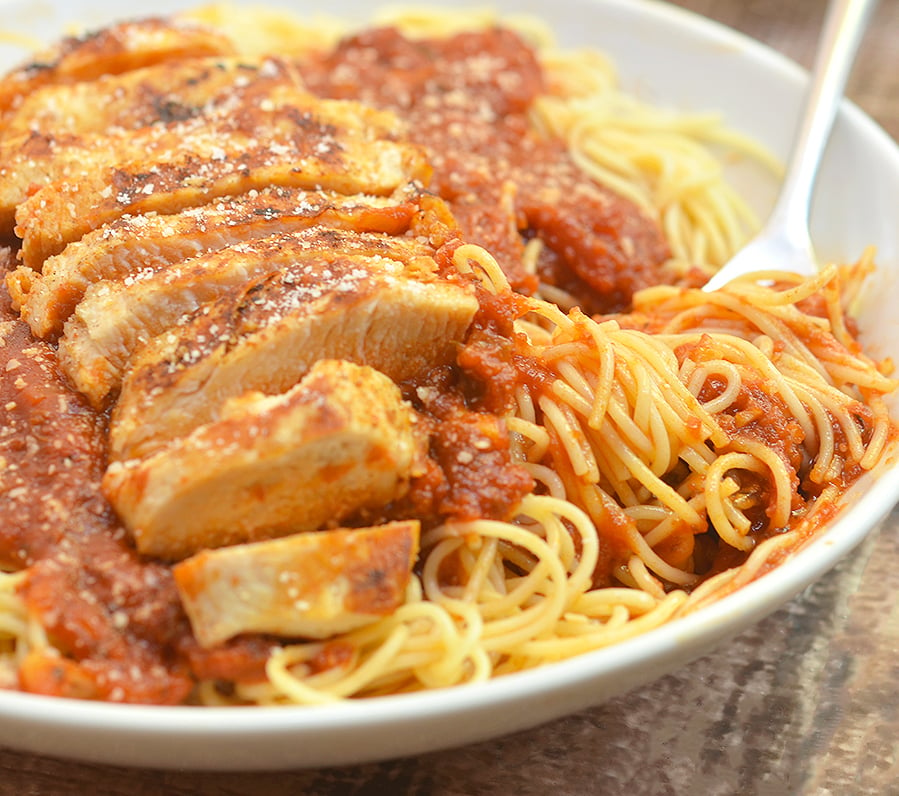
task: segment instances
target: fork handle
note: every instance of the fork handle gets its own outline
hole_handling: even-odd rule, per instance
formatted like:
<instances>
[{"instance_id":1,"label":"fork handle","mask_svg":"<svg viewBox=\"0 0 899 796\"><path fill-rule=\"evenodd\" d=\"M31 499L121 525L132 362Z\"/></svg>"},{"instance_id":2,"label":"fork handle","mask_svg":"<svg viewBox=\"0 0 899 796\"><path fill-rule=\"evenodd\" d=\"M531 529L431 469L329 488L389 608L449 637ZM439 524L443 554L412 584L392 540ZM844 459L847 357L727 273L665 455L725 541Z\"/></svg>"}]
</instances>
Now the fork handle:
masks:
<instances>
[{"instance_id":1,"label":"fork handle","mask_svg":"<svg viewBox=\"0 0 899 796\"><path fill-rule=\"evenodd\" d=\"M807 230L810 201L817 172L854 59L877 0L831 0L823 27L807 93L802 118L794 139L789 164L778 199L768 222L785 224L787 229Z\"/></svg>"}]
</instances>

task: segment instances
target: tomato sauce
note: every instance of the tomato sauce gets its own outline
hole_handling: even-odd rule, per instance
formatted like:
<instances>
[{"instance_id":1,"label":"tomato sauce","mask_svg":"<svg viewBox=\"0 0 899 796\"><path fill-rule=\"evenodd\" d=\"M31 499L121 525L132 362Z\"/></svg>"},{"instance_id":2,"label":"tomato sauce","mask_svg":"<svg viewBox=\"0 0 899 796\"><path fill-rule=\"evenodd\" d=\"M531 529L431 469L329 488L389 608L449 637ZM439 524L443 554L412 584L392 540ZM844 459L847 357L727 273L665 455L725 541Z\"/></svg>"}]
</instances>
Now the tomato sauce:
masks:
<instances>
[{"instance_id":1,"label":"tomato sauce","mask_svg":"<svg viewBox=\"0 0 899 796\"><path fill-rule=\"evenodd\" d=\"M627 310L634 290L664 281L661 267L670 252L658 225L633 203L597 185L579 170L561 142L542 139L531 130L527 115L530 104L544 88L542 74L533 52L515 33L501 29L459 34L443 40L410 41L390 27L363 32L340 43L333 51L300 66L311 91L326 97L355 99L393 111L407 122L410 137L425 148L435 170L429 187L449 202L466 239L484 246L496 257L516 291L534 293L540 279L575 293L586 313ZM521 265L525 242L536 237L544 244L536 274L527 273Z\"/></svg>"},{"instance_id":2,"label":"tomato sauce","mask_svg":"<svg viewBox=\"0 0 899 796\"><path fill-rule=\"evenodd\" d=\"M77 695L116 701L181 702L193 687L187 672L165 650L188 630L168 568L158 563L141 560L128 543L125 533L100 492L100 480L105 464L105 419L64 383L53 348L33 339L25 323L9 318L8 298L2 302L7 316L1 327L4 375L0 382L0 406L4 407L0 424L0 559L11 568L30 567L22 595L56 647L71 657L69 662L32 656L23 668L24 688L65 696L77 681Z\"/></svg>"}]
</instances>

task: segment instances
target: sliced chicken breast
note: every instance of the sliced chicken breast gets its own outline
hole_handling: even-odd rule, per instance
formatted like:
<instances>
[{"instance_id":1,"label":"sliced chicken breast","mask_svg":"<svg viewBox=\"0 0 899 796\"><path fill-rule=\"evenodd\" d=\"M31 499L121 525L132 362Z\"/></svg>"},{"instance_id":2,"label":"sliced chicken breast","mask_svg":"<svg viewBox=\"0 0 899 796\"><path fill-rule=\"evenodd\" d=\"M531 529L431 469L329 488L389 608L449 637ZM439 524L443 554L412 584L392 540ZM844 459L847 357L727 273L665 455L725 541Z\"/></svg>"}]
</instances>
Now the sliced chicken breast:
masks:
<instances>
[{"instance_id":1,"label":"sliced chicken breast","mask_svg":"<svg viewBox=\"0 0 899 796\"><path fill-rule=\"evenodd\" d=\"M215 146L214 142L201 140L204 132L235 136L237 143L267 129L255 130L255 124L266 124L265 114L256 113L260 104L285 109L285 103L300 102L300 108L308 111L311 103L293 66L283 59L272 57L238 74L232 74L223 87L207 80L208 94L193 113L171 114L164 105L156 105L156 119L132 129L125 125L113 124L85 130L73 122L60 127L52 126L46 130L28 128L17 136L5 135L0 143L0 219L7 218L38 186L47 186L57 181L84 179L100 170L145 158L170 159L179 151L187 152L197 149L200 154ZM77 104L78 93L99 87L92 83L86 86L53 86L58 95L56 105ZM18 124L27 125L31 122L23 113ZM153 113L153 107L146 111L150 117Z\"/></svg>"},{"instance_id":2,"label":"sliced chicken breast","mask_svg":"<svg viewBox=\"0 0 899 796\"><path fill-rule=\"evenodd\" d=\"M90 285L100 281L118 281L151 273L175 263L243 241L319 225L341 229L399 235L407 231L419 206L418 192L402 190L394 196L344 195L331 192L273 187L189 209L173 215L126 215L86 235L44 262L41 274L22 265L6 279L14 304L37 337L54 339Z\"/></svg>"},{"instance_id":3,"label":"sliced chicken breast","mask_svg":"<svg viewBox=\"0 0 899 796\"><path fill-rule=\"evenodd\" d=\"M438 277L406 274L395 261L384 259L377 269L342 267L304 274L293 270L271 277L238 294L231 295L203 308L192 320L153 339L132 358L110 421L110 454L113 460L140 457L218 417L225 400L251 390L274 394L290 389L319 358L337 358L371 366L400 382L428 368L453 361L479 304L470 288Z\"/></svg>"},{"instance_id":4,"label":"sliced chicken breast","mask_svg":"<svg viewBox=\"0 0 899 796\"><path fill-rule=\"evenodd\" d=\"M174 566L175 581L195 635L201 646L212 647L241 633L254 632L280 636L322 639L370 624L394 612L402 604L419 547L419 527L417 521L402 521L371 528L347 529L297 534L280 539L202 552Z\"/></svg>"},{"instance_id":5,"label":"sliced chicken breast","mask_svg":"<svg viewBox=\"0 0 899 796\"><path fill-rule=\"evenodd\" d=\"M287 62L277 58L210 57L171 60L119 74L104 74L96 79L78 83L51 84L39 87L25 95L5 117L0 142L9 142L39 133L46 137L69 133L80 136L90 133L106 133L112 129L135 130L147 126L179 122L208 112L210 106L220 102L249 82L290 80L302 86L302 80Z\"/></svg>"},{"instance_id":6,"label":"sliced chicken breast","mask_svg":"<svg viewBox=\"0 0 899 796\"><path fill-rule=\"evenodd\" d=\"M292 390L274 397L251 392L231 400L223 407L220 420L198 428L146 458L110 464L103 480L103 491L129 530L140 553L171 560L179 560L203 549L265 539L334 525L363 509L382 506L404 495L415 467L421 462L423 440L414 432L414 412L403 400L398 387L387 377L371 368L337 360L322 360Z\"/></svg>"},{"instance_id":7,"label":"sliced chicken breast","mask_svg":"<svg viewBox=\"0 0 899 796\"><path fill-rule=\"evenodd\" d=\"M28 62L8 74L0 83L0 115L39 87L51 84L66 84L93 80L103 75L120 73L172 59L212 56L235 55L237 50L229 39L219 31L182 19L149 18L118 23L94 32L64 38L51 49L36 55Z\"/></svg>"},{"instance_id":8,"label":"sliced chicken breast","mask_svg":"<svg viewBox=\"0 0 899 796\"><path fill-rule=\"evenodd\" d=\"M38 271L45 258L58 253L68 243L122 215L154 212L169 214L225 196L240 194L274 185L355 194L389 195L399 186L429 177L430 170L421 148L399 141L400 125L394 116L350 101L320 100L294 86L261 87L251 84L231 100L215 107L211 112L182 122L123 133L80 136L77 141L60 134L51 150L41 156L41 141L16 151L0 174L0 211L15 208L16 232L22 240L22 263ZM43 186L26 199L36 183Z\"/></svg>"},{"instance_id":9,"label":"sliced chicken breast","mask_svg":"<svg viewBox=\"0 0 899 796\"><path fill-rule=\"evenodd\" d=\"M393 272L433 273L437 270L430 247L414 239L313 227L302 232L281 234L233 245L219 251L174 264L162 271L138 274L121 282L100 281L90 287L66 324L58 345L61 365L75 386L100 408L108 395L118 390L124 372L134 352L150 340L182 321L206 304L230 293L244 293L249 285L282 271L291 286L301 282L321 288L334 280L334 274Z\"/></svg>"}]
</instances>

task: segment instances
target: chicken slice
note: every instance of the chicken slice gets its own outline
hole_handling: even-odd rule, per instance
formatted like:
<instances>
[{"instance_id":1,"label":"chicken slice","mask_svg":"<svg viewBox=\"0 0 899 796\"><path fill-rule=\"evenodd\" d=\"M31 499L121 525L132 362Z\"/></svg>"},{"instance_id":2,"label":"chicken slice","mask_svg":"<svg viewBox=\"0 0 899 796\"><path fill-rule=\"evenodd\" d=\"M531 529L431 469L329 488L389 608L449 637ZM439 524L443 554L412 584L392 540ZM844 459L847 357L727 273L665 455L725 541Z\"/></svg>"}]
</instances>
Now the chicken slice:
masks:
<instances>
[{"instance_id":1,"label":"chicken slice","mask_svg":"<svg viewBox=\"0 0 899 796\"><path fill-rule=\"evenodd\" d=\"M44 258L60 252L66 244L123 215L153 212L168 214L215 199L273 185L337 191L344 194L367 193L386 196L411 181L427 179L430 171L422 149L398 139L401 127L394 116L350 101L321 100L292 85L280 85L255 91L252 83L229 101L218 105L210 113L169 125L153 126L136 131L82 136L74 141L62 134L43 156L40 143L17 149L0 175L0 213L15 207L16 233L22 240L23 264L39 271ZM35 184L44 186L24 200Z\"/></svg>"},{"instance_id":2,"label":"chicken slice","mask_svg":"<svg viewBox=\"0 0 899 796\"><path fill-rule=\"evenodd\" d=\"M31 61L12 71L0 83L0 114L38 88L50 84L67 84L92 80L106 74L116 74L172 59L237 54L231 41L219 31L182 19L151 18L118 23L83 35L66 37L47 51L36 55Z\"/></svg>"},{"instance_id":3,"label":"chicken slice","mask_svg":"<svg viewBox=\"0 0 899 796\"><path fill-rule=\"evenodd\" d=\"M295 269L278 274L205 307L190 320L151 340L132 358L110 421L110 453L113 460L140 457L218 417L224 401L251 389L271 394L289 389L320 358L344 359L376 368L399 382L431 367L452 362L479 305L471 288L429 274L407 274L397 262L385 259L375 269L333 267L325 271Z\"/></svg>"},{"instance_id":4,"label":"chicken slice","mask_svg":"<svg viewBox=\"0 0 899 796\"><path fill-rule=\"evenodd\" d=\"M212 647L240 633L256 632L280 636L323 639L370 624L394 612L404 601L412 567L417 557L420 531L417 520L390 523L377 527L302 533L275 540L201 552L173 567L176 585L197 640L204 647Z\"/></svg>"},{"instance_id":5,"label":"chicken slice","mask_svg":"<svg viewBox=\"0 0 899 796\"><path fill-rule=\"evenodd\" d=\"M197 136L206 125L227 125L227 118L235 109L269 101L276 86L288 86L304 95L295 67L284 59L273 57L255 62L248 60L246 69L239 70L236 61L231 74L201 81L189 89L196 106L195 112L178 115L166 105L166 97L158 97L154 107L153 97L144 96L143 101L150 106L144 111L150 119L135 129L124 123L83 129L73 120L60 127L50 125L45 129L33 129L37 121L29 118L23 106L16 115L25 131L16 135L4 134L0 142L0 230L12 229L16 207L39 187L51 185L54 181L85 179L90 173L143 157L172 157L181 136ZM91 83L48 87L54 93L52 110L66 116L70 105L74 117L83 112L78 95L86 93L96 101L94 92L103 87L95 81ZM243 130L252 124L253 113L244 113ZM121 102L110 101L110 114L114 115L116 105ZM125 75L114 78L123 81L131 76ZM162 66L176 67L178 62ZM21 103L28 106L32 98ZM206 99L202 100L205 87Z\"/></svg>"},{"instance_id":6,"label":"chicken slice","mask_svg":"<svg viewBox=\"0 0 899 796\"><path fill-rule=\"evenodd\" d=\"M211 91L196 112L163 120L166 110L160 106L156 121L133 129L118 124L85 131L72 124L43 131L30 129L16 136L5 137L0 144L0 206L5 218L39 186L46 186L60 180L85 178L93 172L143 158L167 157L199 147L201 152L216 152L215 142L203 140L203 136L220 132L246 138L266 131L267 117L257 109L260 104L277 105L282 110L291 103L298 102L300 108L308 110L312 104L292 65L283 59L271 57L241 76L235 75L217 92ZM69 98L67 94L78 91L77 87L59 86L57 105L75 104L77 97Z\"/></svg>"},{"instance_id":7,"label":"chicken slice","mask_svg":"<svg viewBox=\"0 0 899 796\"><path fill-rule=\"evenodd\" d=\"M111 463L103 479L103 491L133 537L141 554L177 561L203 549L271 538L333 525L364 509L382 506L402 496L421 460L423 440L414 430L413 412L391 380L372 368L336 360L320 360L293 389L275 397L250 392L227 402L218 421L200 427L146 458Z\"/></svg>"},{"instance_id":8,"label":"chicken slice","mask_svg":"<svg viewBox=\"0 0 899 796\"><path fill-rule=\"evenodd\" d=\"M405 190L392 197L354 195L348 196L331 192L274 187L188 209L173 215L126 215L88 234L45 261L40 274L22 265L6 279L13 302L37 337L54 339L90 285L101 280L113 281L146 274L195 256L222 249L237 242L319 225L342 229L399 235L407 231L420 204L415 194Z\"/></svg>"},{"instance_id":9,"label":"chicken slice","mask_svg":"<svg viewBox=\"0 0 899 796\"><path fill-rule=\"evenodd\" d=\"M229 293L244 292L248 286L270 275L285 272L293 279L321 285L328 283L325 274L374 272L386 269L396 272L432 273L436 271L432 248L414 239L313 227L297 233L285 233L237 244L219 251L177 263L161 271L141 273L118 283L103 281L91 285L65 325L59 344L60 364L74 385L98 407L102 407L108 394L118 390L126 366L137 349L199 309L203 305Z\"/></svg>"},{"instance_id":10,"label":"chicken slice","mask_svg":"<svg viewBox=\"0 0 899 796\"><path fill-rule=\"evenodd\" d=\"M208 111L210 103L219 102L250 81L288 79L302 86L302 80L285 62L272 58L207 57L167 61L120 74L105 74L94 80L71 84L51 84L37 88L22 98L4 120L1 141L8 142L38 133L46 137L68 132L77 136L89 133L104 133L115 128L132 130L155 124L169 124L194 117Z\"/></svg>"}]
</instances>

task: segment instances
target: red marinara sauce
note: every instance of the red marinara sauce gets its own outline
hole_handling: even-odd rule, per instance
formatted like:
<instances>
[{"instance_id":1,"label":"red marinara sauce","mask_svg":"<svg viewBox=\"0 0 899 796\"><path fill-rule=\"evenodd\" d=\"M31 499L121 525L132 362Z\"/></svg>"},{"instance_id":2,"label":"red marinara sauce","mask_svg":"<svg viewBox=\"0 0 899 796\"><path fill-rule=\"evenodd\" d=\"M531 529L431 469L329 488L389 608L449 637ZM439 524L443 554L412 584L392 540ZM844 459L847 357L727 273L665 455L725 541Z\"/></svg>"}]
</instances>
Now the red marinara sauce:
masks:
<instances>
[{"instance_id":1,"label":"red marinara sauce","mask_svg":"<svg viewBox=\"0 0 899 796\"><path fill-rule=\"evenodd\" d=\"M326 97L356 99L394 112L407 122L409 137L426 149L435 172L429 187L449 202L466 239L484 246L496 257L514 289L530 294L541 279L575 295L585 313L612 312L627 309L634 291L664 281L662 266L670 252L657 223L635 204L597 185L576 166L561 141L542 139L531 130L527 110L544 87L542 71L532 49L513 32L499 28L459 34L445 39L410 40L391 27L367 31L346 39L332 51L300 65L310 91ZM535 275L522 269L522 256L526 240L536 237L544 243Z\"/></svg>"},{"instance_id":2,"label":"red marinara sauce","mask_svg":"<svg viewBox=\"0 0 899 796\"><path fill-rule=\"evenodd\" d=\"M105 419L64 383L53 347L33 339L27 326L13 317L5 291L0 295L3 377L0 381L0 496L0 559L6 567L30 569L22 593L30 612L37 617L53 644L67 657L32 653L20 670L21 689L55 695L126 701L173 703L182 701L193 686L186 672L166 651L187 629L167 566L139 559L98 487L105 463Z\"/></svg>"}]
</instances>

